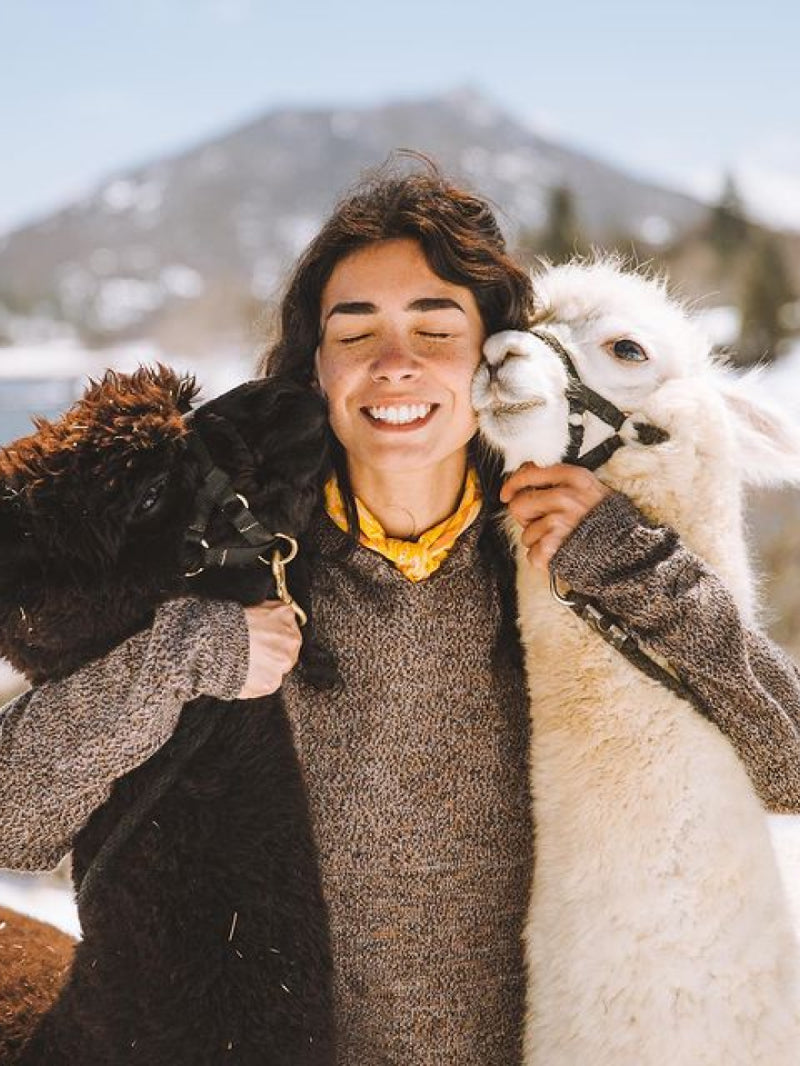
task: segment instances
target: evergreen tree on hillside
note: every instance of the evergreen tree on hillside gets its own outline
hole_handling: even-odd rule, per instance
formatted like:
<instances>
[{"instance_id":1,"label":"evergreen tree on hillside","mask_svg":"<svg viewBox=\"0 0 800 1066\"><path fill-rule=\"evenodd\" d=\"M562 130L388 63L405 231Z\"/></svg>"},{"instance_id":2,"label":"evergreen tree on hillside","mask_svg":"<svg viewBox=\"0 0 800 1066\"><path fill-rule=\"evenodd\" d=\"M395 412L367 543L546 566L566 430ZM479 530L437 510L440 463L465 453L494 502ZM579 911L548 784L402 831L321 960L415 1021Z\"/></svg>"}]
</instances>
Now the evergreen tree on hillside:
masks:
<instances>
[{"instance_id":1,"label":"evergreen tree on hillside","mask_svg":"<svg viewBox=\"0 0 800 1066\"><path fill-rule=\"evenodd\" d=\"M725 180L720 199L712 209L709 224L709 239L722 260L730 260L739 252L749 239L750 228L738 190L732 176L728 175Z\"/></svg>"},{"instance_id":2,"label":"evergreen tree on hillside","mask_svg":"<svg viewBox=\"0 0 800 1066\"><path fill-rule=\"evenodd\" d=\"M549 191L547 221L539 242L538 251L554 263L564 262L579 251L579 232L574 195L567 186L557 186Z\"/></svg>"},{"instance_id":3,"label":"evergreen tree on hillside","mask_svg":"<svg viewBox=\"0 0 800 1066\"><path fill-rule=\"evenodd\" d=\"M765 358L770 360L780 353L780 348L788 333L783 309L797 298L779 240L774 234L764 232L754 242L745 273L741 305L742 321L738 354L733 358L742 365L748 365Z\"/></svg>"}]
</instances>

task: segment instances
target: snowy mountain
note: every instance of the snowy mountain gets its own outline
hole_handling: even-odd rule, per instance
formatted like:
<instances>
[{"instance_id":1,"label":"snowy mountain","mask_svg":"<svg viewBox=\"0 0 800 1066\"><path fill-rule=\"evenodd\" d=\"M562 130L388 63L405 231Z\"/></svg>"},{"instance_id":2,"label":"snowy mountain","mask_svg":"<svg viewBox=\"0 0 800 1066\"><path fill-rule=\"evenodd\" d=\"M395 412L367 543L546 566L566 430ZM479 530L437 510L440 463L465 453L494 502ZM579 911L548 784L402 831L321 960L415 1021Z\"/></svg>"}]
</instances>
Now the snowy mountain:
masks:
<instances>
[{"instance_id":1,"label":"snowy mountain","mask_svg":"<svg viewBox=\"0 0 800 1066\"><path fill-rule=\"evenodd\" d=\"M448 172L481 190L501 206L500 217L510 235L543 222L549 189L566 184L576 194L582 227L593 240L629 232L657 244L695 224L706 209L699 201L629 176L612 166L542 137L474 91L463 90L432 99L360 109L275 110L228 133L182 153L109 178L87 198L0 239L0 303L25 316L35 310L72 320L91 336L138 336L156 327L169 338L171 325L193 308L206 308L198 333L219 337L244 318L256 318L260 301L273 294L287 266L312 235L339 195L365 170L380 164L393 149L410 147L434 156Z\"/></svg>"}]
</instances>

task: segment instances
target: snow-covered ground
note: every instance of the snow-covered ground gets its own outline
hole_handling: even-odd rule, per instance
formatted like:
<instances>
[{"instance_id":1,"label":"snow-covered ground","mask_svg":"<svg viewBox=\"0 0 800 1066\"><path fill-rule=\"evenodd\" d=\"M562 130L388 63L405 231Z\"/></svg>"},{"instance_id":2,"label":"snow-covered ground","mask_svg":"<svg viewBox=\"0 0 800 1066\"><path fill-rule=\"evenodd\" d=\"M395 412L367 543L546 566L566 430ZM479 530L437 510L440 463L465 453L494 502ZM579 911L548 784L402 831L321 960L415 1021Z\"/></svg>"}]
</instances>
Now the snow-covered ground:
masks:
<instances>
[{"instance_id":1,"label":"snow-covered ground","mask_svg":"<svg viewBox=\"0 0 800 1066\"><path fill-rule=\"evenodd\" d=\"M75 936L80 936L80 927L71 889L58 880L47 875L19 874L0 870L0 904L45 921Z\"/></svg>"},{"instance_id":2,"label":"snow-covered ground","mask_svg":"<svg viewBox=\"0 0 800 1066\"><path fill-rule=\"evenodd\" d=\"M0 380L33 378L37 379L78 377L83 385L88 377L99 377L107 367L129 373L142 364L163 363L182 373L195 373L203 389L201 399L214 396L253 376L255 358L238 350L226 352L222 351L213 359L193 359L178 352L165 351L149 341L131 342L100 350L86 350L70 337L61 337L39 343L19 344L0 349Z\"/></svg>"}]
</instances>

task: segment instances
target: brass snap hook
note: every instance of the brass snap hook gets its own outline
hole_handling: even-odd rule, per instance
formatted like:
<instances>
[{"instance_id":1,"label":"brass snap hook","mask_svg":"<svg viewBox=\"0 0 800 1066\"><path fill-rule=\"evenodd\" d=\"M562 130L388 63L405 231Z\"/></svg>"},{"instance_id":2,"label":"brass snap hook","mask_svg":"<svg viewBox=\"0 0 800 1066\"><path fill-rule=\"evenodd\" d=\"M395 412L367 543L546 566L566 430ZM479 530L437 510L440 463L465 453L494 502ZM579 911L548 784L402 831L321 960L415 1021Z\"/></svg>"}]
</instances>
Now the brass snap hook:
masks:
<instances>
[{"instance_id":1,"label":"brass snap hook","mask_svg":"<svg viewBox=\"0 0 800 1066\"><path fill-rule=\"evenodd\" d=\"M272 551L270 564L275 582L278 599L292 608L301 627L307 623L307 615L292 597L288 589L285 571L286 565L294 559L298 552L298 544L296 539L286 534L276 533L274 537L288 543L288 551L286 555L282 556L279 548ZM259 559L267 565L267 561L260 555Z\"/></svg>"}]
</instances>

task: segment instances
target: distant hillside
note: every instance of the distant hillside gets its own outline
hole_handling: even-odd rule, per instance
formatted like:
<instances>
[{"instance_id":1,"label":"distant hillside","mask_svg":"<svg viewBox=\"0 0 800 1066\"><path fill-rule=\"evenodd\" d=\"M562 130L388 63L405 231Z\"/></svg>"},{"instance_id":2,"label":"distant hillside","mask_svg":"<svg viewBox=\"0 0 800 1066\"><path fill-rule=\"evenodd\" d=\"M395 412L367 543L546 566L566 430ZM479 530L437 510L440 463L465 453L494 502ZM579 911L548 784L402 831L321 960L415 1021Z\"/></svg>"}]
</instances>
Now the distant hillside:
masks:
<instances>
[{"instance_id":1,"label":"distant hillside","mask_svg":"<svg viewBox=\"0 0 800 1066\"><path fill-rule=\"evenodd\" d=\"M451 173L494 199L509 235L543 224L549 189L564 185L574 192L582 231L596 241L624 232L648 239L657 232L664 241L696 225L707 208L686 196L634 179L614 167L541 137L474 91L459 91L433 99L361 109L277 110L181 154L111 177L91 196L0 240L0 302L15 316L42 314L75 322L83 338L100 342L149 334L164 344L199 350L241 334L242 324L254 321L265 298L273 294L287 266L312 235L336 199L365 169L380 164L394 148L410 147L432 155Z\"/></svg>"}]
</instances>

